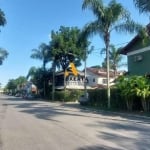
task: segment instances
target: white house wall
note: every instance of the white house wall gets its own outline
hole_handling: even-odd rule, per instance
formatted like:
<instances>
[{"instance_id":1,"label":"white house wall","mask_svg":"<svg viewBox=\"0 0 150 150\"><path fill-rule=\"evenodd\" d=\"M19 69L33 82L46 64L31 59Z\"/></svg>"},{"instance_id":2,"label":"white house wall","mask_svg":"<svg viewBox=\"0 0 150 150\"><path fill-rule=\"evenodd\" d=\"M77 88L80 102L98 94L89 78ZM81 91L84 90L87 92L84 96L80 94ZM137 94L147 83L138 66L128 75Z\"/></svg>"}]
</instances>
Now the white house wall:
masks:
<instances>
[{"instance_id":1,"label":"white house wall","mask_svg":"<svg viewBox=\"0 0 150 150\"><path fill-rule=\"evenodd\" d=\"M97 84L102 85L107 85L107 77L100 76L93 73L89 71L87 71L87 77L89 81L88 84L90 86L96 86ZM110 85L113 85L114 83L113 84L114 78L110 78ZM95 82L93 82L93 79L95 79ZM104 81L104 80L106 80L105 84Z\"/></svg>"}]
</instances>

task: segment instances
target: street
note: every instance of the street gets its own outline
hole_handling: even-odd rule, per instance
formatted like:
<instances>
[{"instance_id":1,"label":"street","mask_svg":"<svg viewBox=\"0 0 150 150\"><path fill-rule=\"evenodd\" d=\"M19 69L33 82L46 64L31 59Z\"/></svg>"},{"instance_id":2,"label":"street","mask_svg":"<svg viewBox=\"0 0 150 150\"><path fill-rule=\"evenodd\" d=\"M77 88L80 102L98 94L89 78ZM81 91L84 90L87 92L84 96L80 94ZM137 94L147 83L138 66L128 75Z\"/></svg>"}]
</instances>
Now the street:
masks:
<instances>
[{"instance_id":1,"label":"street","mask_svg":"<svg viewBox=\"0 0 150 150\"><path fill-rule=\"evenodd\" d=\"M72 104L54 103L31 100L24 100L20 98L13 97L4 95L0 95L0 150L150 150L150 119L139 118L116 114L113 114L105 112L92 112L87 109L80 108L77 104Z\"/></svg>"}]
</instances>

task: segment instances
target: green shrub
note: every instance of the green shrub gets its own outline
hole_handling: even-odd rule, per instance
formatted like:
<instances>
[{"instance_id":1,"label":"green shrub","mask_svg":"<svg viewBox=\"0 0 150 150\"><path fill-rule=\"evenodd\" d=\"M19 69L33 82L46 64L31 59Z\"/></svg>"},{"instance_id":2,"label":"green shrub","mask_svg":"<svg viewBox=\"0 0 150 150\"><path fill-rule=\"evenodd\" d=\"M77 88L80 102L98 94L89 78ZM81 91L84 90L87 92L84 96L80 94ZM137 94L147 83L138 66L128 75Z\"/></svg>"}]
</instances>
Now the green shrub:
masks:
<instances>
[{"instance_id":1,"label":"green shrub","mask_svg":"<svg viewBox=\"0 0 150 150\"><path fill-rule=\"evenodd\" d=\"M105 89L98 89L94 90L90 90L88 91L89 93L89 106L92 106L106 109L107 107L107 90ZM111 109L124 110L126 109L126 107L125 98L124 100L122 96L121 98L120 91L120 90L114 88L112 89L111 90Z\"/></svg>"},{"instance_id":2,"label":"green shrub","mask_svg":"<svg viewBox=\"0 0 150 150\"><path fill-rule=\"evenodd\" d=\"M55 99L53 100L58 101L62 101L69 102L78 100L79 98L83 93L83 91L81 90L66 90L65 93L63 89L62 91L55 91ZM49 97L50 95L49 99L51 100L52 98L52 93L50 93Z\"/></svg>"},{"instance_id":3,"label":"green shrub","mask_svg":"<svg viewBox=\"0 0 150 150\"><path fill-rule=\"evenodd\" d=\"M97 107L106 108L107 106L107 99L106 90L104 89L98 89L94 90L88 90L89 96L89 105Z\"/></svg>"}]
</instances>

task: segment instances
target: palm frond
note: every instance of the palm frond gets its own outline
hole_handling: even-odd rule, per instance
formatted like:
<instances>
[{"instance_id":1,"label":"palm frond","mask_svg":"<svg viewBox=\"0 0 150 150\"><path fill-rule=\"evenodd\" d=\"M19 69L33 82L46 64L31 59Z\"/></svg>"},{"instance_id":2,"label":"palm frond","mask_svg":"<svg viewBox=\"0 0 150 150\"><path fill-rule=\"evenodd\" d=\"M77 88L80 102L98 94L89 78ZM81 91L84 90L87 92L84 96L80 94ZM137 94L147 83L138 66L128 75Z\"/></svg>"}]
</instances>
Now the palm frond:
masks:
<instances>
[{"instance_id":1,"label":"palm frond","mask_svg":"<svg viewBox=\"0 0 150 150\"><path fill-rule=\"evenodd\" d=\"M4 60L5 59L6 59L9 53L7 52L8 51L2 48L0 48L0 64L1 66Z\"/></svg>"},{"instance_id":2,"label":"palm frond","mask_svg":"<svg viewBox=\"0 0 150 150\"><path fill-rule=\"evenodd\" d=\"M3 11L0 9L0 26L4 26L6 23L5 15Z\"/></svg>"},{"instance_id":3,"label":"palm frond","mask_svg":"<svg viewBox=\"0 0 150 150\"><path fill-rule=\"evenodd\" d=\"M82 8L83 10L87 8L91 10L92 10L93 14L97 17L101 16L101 18L104 14L104 8L102 0L84 0L83 5L82 3Z\"/></svg>"},{"instance_id":4,"label":"palm frond","mask_svg":"<svg viewBox=\"0 0 150 150\"><path fill-rule=\"evenodd\" d=\"M132 20L128 20L125 22L123 22L115 26L114 27L115 30L120 33L121 32L132 33L136 33L140 32L143 28L143 26L137 23Z\"/></svg>"},{"instance_id":5,"label":"palm frond","mask_svg":"<svg viewBox=\"0 0 150 150\"><path fill-rule=\"evenodd\" d=\"M144 13L142 12L149 13L150 11L150 1L148 0L134 0L135 5L139 10L140 13Z\"/></svg>"}]
</instances>

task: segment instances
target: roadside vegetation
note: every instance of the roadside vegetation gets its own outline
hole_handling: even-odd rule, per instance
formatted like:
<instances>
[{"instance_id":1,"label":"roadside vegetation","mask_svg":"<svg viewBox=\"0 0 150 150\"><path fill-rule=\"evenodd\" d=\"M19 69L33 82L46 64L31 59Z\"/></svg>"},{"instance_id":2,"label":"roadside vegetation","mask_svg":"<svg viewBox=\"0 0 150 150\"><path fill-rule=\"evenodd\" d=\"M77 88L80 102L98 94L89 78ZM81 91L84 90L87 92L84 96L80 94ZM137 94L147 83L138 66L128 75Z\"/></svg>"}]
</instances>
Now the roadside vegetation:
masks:
<instances>
[{"instance_id":1,"label":"roadside vegetation","mask_svg":"<svg viewBox=\"0 0 150 150\"><path fill-rule=\"evenodd\" d=\"M48 43L41 43L38 48L31 49L31 58L36 59L41 61L41 67L39 68L32 66L29 70L26 77L19 77L16 79L10 79L7 84L5 89L15 95L17 93L22 91L17 91L17 87L23 85L25 82L30 81L36 85L40 92L40 97L50 100L63 101L74 101L78 100L81 95L83 95L84 91L78 90L66 90L64 83L64 91L55 91L55 81L53 77L56 71L61 70L65 73L66 69L71 61L77 66L80 66L82 61L84 61L88 58L88 54L92 53L92 47L88 38L92 35L100 35L103 41L105 46L102 52L105 52L106 56L101 66L104 68L107 68L107 81L109 80L109 70L112 69L114 70L114 74L116 74L118 68L121 64L120 63L122 58L119 54L120 49L116 49L114 45L110 43L112 35L113 37L114 31L117 33L123 32L128 33L143 33L142 36L146 35L147 33L143 26L135 22L132 19L128 10L127 10L119 3L114 0L110 1L106 7L102 0L84 0L83 2L82 9L90 9L95 16L95 20L87 24L81 29L74 27L70 27L60 26L60 29L57 31L51 30L51 41ZM101 109L108 109L128 111L139 111L150 112L150 79L146 76L123 76L116 80L116 85L110 88L109 82L107 82L107 89L88 90L89 96L89 100L87 106L95 107ZM138 8L140 13L150 13L150 5L149 1L133 0L134 4ZM4 12L0 10L0 26L4 26L6 23ZM0 54L2 54L2 57L0 57L0 62L2 65L3 60L8 56L8 51L0 49ZM65 76L64 79L65 82Z\"/></svg>"}]
</instances>

